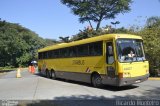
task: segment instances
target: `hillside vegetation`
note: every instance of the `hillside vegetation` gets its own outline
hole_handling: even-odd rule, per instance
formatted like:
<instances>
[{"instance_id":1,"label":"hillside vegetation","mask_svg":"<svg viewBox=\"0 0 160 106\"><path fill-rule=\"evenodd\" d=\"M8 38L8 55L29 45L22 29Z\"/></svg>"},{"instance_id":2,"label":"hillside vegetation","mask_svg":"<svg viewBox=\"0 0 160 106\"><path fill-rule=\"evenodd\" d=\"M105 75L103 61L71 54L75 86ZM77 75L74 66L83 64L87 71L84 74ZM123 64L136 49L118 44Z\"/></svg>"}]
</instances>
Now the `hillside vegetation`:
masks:
<instances>
[{"instance_id":1,"label":"hillside vegetation","mask_svg":"<svg viewBox=\"0 0 160 106\"><path fill-rule=\"evenodd\" d=\"M27 65L29 61L36 59L37 59L37 49L41 48L48 45L47 42L49 40L46 40L40 37L34 32L28 29L21 26L22 25L7 22L3 20L0 20L0 67L8 66L13 67L17 67L20 65L25 66ZM50 40L49 44L53 44L51 40Z\"/></svg>"}]
</instances>

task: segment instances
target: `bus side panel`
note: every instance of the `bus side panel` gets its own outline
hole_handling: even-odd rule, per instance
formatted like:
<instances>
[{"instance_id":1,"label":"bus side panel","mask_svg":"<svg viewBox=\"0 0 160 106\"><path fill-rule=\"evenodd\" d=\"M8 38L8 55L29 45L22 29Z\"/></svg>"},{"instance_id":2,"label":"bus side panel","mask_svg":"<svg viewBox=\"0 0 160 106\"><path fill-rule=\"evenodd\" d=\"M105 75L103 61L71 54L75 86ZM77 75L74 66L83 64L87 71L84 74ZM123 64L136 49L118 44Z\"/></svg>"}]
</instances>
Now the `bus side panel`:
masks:
<instances>
[{"instance_id":1,"label":"bus side panel","mask_svg":"<svg viewBox=\"0 0 160 106\"><path fill-rule=\"evenodd\" d=\"M69 72L65 71L56 71L55 74L56 72L56 77L59 78L70 80L79 81L89 83L91 82L90 77L91 74L85 73Z\"/></svg>"},{"instance_id":2,"label":"bus side panel","mask_svg":"<svg viewBox=\"0 0 160 106\"><path fill-rule=\"evenodd\" d=\"M54 59L46 59L42 61L39 61L39 66L46 66L47 69L50 70L52 69L55 70L56 74L56 77L72 80L87 82L91 83L90 82L90 77L92 72L96 72L100 74L105 74L104 67L104 60L103 56L93 56L95 57L91 56L93 57L84 57L70 58Z\"/></svg>"}]
</instances>

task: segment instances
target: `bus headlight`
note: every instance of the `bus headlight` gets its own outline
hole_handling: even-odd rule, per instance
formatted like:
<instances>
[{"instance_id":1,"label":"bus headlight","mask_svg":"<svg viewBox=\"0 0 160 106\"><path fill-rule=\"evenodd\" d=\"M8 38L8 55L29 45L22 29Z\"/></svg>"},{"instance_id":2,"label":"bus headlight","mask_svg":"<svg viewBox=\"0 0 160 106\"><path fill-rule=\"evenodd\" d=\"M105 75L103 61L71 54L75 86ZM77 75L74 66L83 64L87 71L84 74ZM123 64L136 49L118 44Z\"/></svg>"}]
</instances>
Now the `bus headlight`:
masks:
<instances>
[{"instance_id":1,"label":"bus headlight","mask_svg":"<svg viewBox=\"0 0 160 106\"><path fill-rule=\"evenodd\" d=\"M128 72L124 72L123 75L123 77L131 77L130 73Z\"/></svg>"},{"instance_id":2,"label":"bus headlight","mask_svg":"<svg viewBox=\"0 0 160 106\"><path fill-rule=\"evenodd\" d=\"M131 74L128 72L123 72L125 73L121 73L117 74L119 75L119 78L130 77L131 77Z\"/></svg>"}]
</instances>

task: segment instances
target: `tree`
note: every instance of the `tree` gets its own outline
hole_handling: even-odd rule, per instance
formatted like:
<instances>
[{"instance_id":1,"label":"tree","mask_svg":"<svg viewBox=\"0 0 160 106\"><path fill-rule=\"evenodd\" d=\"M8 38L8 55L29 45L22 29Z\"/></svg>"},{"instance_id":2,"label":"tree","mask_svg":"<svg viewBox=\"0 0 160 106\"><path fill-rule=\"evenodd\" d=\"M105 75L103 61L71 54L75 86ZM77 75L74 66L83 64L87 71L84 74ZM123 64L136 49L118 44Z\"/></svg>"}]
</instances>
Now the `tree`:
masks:
<instances>
[{"instance_id":1,"label":"tree","mask_svg":"<svg viewBox=\"0 0 160 106\"><path fill-rule=\"evenodd\" d=\"M118 21L115 22L111 22L111 23L113 26L114 24L116 29L116 25L119 24L121 23Z\"/></svg>"},{"instance_id":2,"label":"tree","mask_svg":"<svg viewBox=\"0 0 160 106\"><path fill-rule=\"evenodd\" d=\"M141 35L144 41L144 47L147 59L149 60L150 66L150 75L152 76L156 76L159 70L160 73L160 17L154 17L156 16L148 18L146 23L146 27L144 27L140 32L139 30L138 34Z\"/></svg>"},{"instance_id":3,"label":"tree","mask_svg":"<svg viewBox=\"0 0 160 106\"><path fill-rule=\"evenodd\" d=\"M47 46L53 45L58 43L60 42L54 39L45 39L45 41L47 44Z\"/></svg>"},{"instance_id":4,"label":"tree","mask_svg":"<svg viewBox=\"0 0 160 106\"><path fill-rule=\"evenodd\" d=\"M62 42L66 43L70 42L69 37L69 36L65 37L59 37L59 40L60 38Z\"/></svg>"},{"instance_id":5,"label":"tree","mask_svg":"<svg viewBox=\"0 0 160 106\"><path fill-rule=\"evenodd\" d=\"M97 23L96 27L96 31L98 30L102 21L103 20L116 18L114 17L120 13L125 13L130 11L130 7L129 4L132 3L132 0L61 0L62 3L70 8L71 8L71 9L73 13L74 14L79 16L79 21L82 23L87 22L85 21L89 22L89 23L92 28L91 21L92 21Z\"/></svg>"},{"instance_id":6,"label":"tree","mask_svg":"<svg viewBox=\"0 0 160 106\"><path fill-rule=\"evenodd\" d=\"M30 30L21 26L21 25L10 23L3 20L0 20L0 55L0 67L9 66L18 67L19 65L26 66L30 60L38 58L37 57L37 51L38 49L43 47L47 45L46 41L38 36L37 34Z\"/></svg>"},{"instance_id":7,"label":"tree","mask_svg":"<svg viewBox=\"0 0 160 106\"><path fill-rule=\"evenodd\" d=\"M156 16L151 16L153 17L148 18L146 24L146 25L148 28L155 27L159 27L160 25L160 17Z\"/></svg>"}]
</instances>

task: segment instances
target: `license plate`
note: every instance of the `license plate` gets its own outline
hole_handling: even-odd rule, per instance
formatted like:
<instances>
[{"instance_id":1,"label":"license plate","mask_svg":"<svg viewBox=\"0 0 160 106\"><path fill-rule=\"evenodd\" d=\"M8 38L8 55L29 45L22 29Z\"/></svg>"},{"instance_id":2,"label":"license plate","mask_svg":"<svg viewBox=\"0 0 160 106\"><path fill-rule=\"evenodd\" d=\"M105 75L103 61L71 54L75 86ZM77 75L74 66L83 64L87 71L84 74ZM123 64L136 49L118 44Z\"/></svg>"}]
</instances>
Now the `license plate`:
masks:
<instances>
[{"instance_id":1,"label":"license plate","mask_svg":"<svg viewBox=\"0 0 160 106\"><path fill-rule=\"evenodd\" d=\"M141 80L138 80L134 82L138 83L141 82L139 81Z\"/></svg>"}]
</instances>

